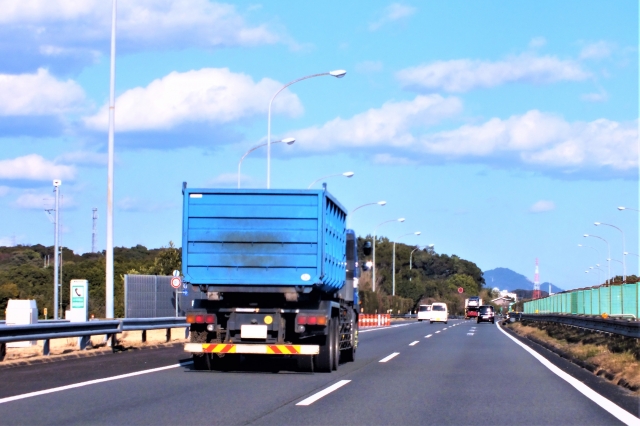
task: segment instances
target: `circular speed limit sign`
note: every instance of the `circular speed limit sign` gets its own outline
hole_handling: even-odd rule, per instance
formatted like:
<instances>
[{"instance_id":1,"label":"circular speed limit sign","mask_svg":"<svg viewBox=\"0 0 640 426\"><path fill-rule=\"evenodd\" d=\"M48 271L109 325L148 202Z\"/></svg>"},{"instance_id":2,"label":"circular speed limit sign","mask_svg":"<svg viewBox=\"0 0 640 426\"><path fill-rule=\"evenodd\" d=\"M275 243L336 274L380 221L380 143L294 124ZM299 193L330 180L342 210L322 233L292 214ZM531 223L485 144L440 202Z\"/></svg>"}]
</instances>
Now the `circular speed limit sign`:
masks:
<instances>
[{"instance_id":1,"label":"circular speed limit sign","mask_svg":"<svg viewBox=\"0 0 640 426\"><path fill-rule=\"evenodd\" d=\"M181 279L180 277L172 277L170 281L172 288L176 289L180 288L181 284L182 284Z\"/></svg>"}]
</instances>

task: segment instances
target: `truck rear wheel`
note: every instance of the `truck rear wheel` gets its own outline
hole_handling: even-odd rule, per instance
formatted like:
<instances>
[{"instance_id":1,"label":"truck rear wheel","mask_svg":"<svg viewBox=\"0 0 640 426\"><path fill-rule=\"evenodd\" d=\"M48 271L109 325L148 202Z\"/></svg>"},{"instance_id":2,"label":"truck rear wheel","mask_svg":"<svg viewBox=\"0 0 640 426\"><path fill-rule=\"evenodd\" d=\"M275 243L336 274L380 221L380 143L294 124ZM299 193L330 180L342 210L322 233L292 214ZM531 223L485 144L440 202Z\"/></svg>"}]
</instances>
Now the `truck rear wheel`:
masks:
<instances>
[{"instance_id":1,"label":"truck rear wheel","mask_svg":"<svg viewBox=\"0 0 640 426\"><path fill-rule=\"evenodd\" d=\"M351 322L351 329L350 348L346 349L347 350L342 351L342 355L344 355L345 362L352 362L355 360L356 346L356 342L357 324L354 324L353 319Z\"/></svg>"},{"instance_id":2,"label":"truck rear wheel","mask_svg":"<svg viewBox=\"0 0 640 426\"><path fill-rule=\"evenodd\" d=\"M328 328L328 334L326 335L324 344L319 346L319 353L314 358L315 370L319 372L331 372L332 370L335 355L334 320L329 320Z\"/></svg>"},{"instance_id":3,"label":"truck rear wheel","mask_svg":"<svg viewBox=\"0 0 640 426\"><path fill-rule=\"evenodd\" d=\"M339 318L333 318L333 338L334 354L332 366L332 370L337 370L339 365L340 355L340 344L341 338Z\"/></svg>"}]
</instances>

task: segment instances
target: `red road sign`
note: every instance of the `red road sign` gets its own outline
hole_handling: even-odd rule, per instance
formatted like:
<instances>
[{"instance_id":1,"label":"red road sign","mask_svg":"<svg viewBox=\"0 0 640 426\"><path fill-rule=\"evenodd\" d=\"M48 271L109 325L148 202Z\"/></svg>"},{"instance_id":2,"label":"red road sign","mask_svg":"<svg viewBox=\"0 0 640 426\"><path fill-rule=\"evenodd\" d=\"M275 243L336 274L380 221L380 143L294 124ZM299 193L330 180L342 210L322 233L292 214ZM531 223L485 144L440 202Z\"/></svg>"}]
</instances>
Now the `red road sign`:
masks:
<instances>
[{"instance_id":1,"label":"red road sign","mask_svg":"<svg viewBox=\"0 0 640 426\"><path fill-rule=\"evenodd\" d=\"M175 289L181 288L180 287L182 282L180 277L172 277L170 281L171 286Z\"/></svg>"},{"instance_id":2,"label":"red road sign","mask_svg":"<svg viewBox=\"0 0 640 426\"><path fill-rule=\"evenodd\" d=\"M464 291L465 290L461 287L458 288L458 293L462 294Z\"/></svg>"}]
</instances>

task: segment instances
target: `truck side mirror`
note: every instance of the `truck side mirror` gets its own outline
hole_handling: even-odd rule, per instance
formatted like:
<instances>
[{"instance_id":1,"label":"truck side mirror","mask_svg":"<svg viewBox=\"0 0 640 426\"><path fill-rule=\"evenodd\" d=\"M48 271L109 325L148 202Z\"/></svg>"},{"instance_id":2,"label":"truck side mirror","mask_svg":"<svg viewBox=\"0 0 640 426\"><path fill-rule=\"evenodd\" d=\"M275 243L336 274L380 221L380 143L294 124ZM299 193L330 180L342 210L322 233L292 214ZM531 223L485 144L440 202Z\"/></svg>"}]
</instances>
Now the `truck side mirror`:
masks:
<instances>
[{"instance_id":1,"label":"truck side mirror","mask_svg":"<svg viewBox=\"0 0 640 426\"><path fill-rule=\"evenodd\" d=\"M365 256L367 256L371 255L372 251L372 245L370 241L366 241L363 246L363 252Z\"/></svg>"}]
</instances>

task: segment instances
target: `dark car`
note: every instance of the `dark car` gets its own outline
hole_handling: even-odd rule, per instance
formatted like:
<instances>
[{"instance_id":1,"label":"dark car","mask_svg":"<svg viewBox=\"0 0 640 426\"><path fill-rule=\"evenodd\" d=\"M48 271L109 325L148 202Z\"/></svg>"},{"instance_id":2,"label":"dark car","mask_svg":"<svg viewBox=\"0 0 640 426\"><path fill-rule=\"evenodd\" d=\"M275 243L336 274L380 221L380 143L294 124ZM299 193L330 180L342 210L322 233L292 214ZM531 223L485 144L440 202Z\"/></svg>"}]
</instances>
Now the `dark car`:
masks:
<instances>
[{"instance_id":1,"label":"dark car","mask_svg":"<svg viewBox=\"0 0 640 426\"><path fill-rule=\"evenodd\" d=\"M477 323L484 322L488 322L495 323L495 314L493 306L488 305L484 305L479 307L477 319Z\"/></svg>"}]
</instances>

